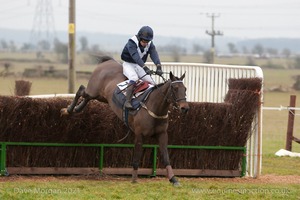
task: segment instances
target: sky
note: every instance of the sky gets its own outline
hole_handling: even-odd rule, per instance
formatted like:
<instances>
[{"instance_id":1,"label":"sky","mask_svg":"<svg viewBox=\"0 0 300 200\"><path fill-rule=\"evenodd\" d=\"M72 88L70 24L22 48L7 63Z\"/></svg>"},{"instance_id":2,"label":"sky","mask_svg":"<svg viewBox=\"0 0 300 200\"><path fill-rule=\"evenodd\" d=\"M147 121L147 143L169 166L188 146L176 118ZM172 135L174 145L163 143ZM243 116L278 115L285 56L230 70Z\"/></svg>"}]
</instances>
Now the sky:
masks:
<instances>
[{"instance_id":1,"label":"sky","mask_svg":"<svg viewBox=\"0 0 300 200\"><path fill-rule=\"evenodd\" d=\"M215 15L214 25L215 31L221 31L224 37L238 37L243 39L258 38L300 38L300 0L188 0L151 0L147 1L133 0L76 0L76 31L85 31L97 33L97 32L117 34L136 34L141 26L148 25L152 27L155 35L158 35L170 37L203 38L207 37L206 30L211 31L212 27L212 15ZM0 28L35 30L62 31L68 31L69 15L69 0L0 0Z\"/></svg>"}]
</instances>

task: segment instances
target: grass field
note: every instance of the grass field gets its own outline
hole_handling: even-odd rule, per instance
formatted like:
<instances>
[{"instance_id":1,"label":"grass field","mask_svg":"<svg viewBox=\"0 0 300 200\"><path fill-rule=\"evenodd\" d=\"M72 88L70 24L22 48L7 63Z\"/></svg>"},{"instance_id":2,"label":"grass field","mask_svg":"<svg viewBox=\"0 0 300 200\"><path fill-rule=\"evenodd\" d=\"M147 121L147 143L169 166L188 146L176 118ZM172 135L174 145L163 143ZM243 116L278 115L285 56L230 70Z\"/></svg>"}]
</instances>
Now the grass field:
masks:
<instances>
[{"instance_id":1,"label":"grass field","mask_svg":"<svg viewBox=\"0 0 300 200\"><path fill-rule=\"evenodd\" d=\"M0 199L92 199L213 199L299 199L300 187L300 158L282 157L275 157L275 152L285 147L288 114L288 110L263 110L263 126L262 175L258 180L254 180L247 178L218 179L208 178L181 178L182 187L178 188L174 188L163 178L142 179L138 184L132 185L129 178L125 177L25 177L0 177ZM265 79L264 80L264 107L271 107L288 106L290 95L297 95L297 100L296 105L300 108L300 92L289 90L294 81L291 76L300 75L300 70L272 69L263 69ZM67 93L67 79L44 78L27 78L25 79L32 82L31 94L42 94ZM0 77L0 95L13 95L15 80L22 77ZM294 131L296 137L300 139L300 112L296 111ZM13 65L12 71L21 72L25 67L30 67L31 63L26 63L21 66L20 63ZM288 90L285 92L270 92L266 89L280 86ZM221 61L226 64L243 64L240 60L225 60ZM86 85L87 79L78 79L76 83L76 89L82 84ZM292 151L300 152L300 144L293 142L293 147ZM79 69L89 71L93 70L93 66L88 67L82 64ZM66 67L66 65L59 65L60 69ZM195 62L199 60L193 58Z\"/></svg>"},{"instance_id":2,"label":"grass field","mask_svg":"<svg viewBox=\"0 0 300 200\"><path fill-rule=\"evenodd\" d=\"M86 200L103 199L126 199L130 200L151 199L169 199L188 200L205 199L209 200L214 199L220 200L231 199L254 199L252 200L262 199L266 200L281 199L297 200L299 197L300 186L298 182L292 183L281 182L270 183L268 179L264 177L263 181L251 180L248 178L224 179L212 178L181 178L181 187L174 187L166 182L163 178L141 179L139 183L135 184L130 183L127 178L115 178L71 177L13 177L9 182L0 177L0 199L11 200L17 199L21 200L42 199L50 200L57 199L82 199Z\"/></svg>"}]
</instances>

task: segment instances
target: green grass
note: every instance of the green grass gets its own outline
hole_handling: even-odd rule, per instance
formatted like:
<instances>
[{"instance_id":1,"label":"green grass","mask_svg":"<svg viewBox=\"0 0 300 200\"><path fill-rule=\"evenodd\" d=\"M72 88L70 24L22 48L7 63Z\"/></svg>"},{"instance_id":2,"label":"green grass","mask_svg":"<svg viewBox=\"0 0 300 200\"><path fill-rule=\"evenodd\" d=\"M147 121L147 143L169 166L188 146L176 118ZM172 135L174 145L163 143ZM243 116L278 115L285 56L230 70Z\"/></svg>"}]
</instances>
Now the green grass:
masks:
<instances>
[{"instance_id":1,"label":"green grass","mask_svg":"<svg viewBox=\"0 0 300 200\"><path fill-rule=\"evenodd\" d=\"M298 170L300 166L300 158L283 157L279 157L275 156L276 152L281 149L285 149L288 118L288 111L286 110L279 111L275 110L263 110L263 144L262 151L263 155L262 166L262 174L292 175L300 175L300 171ZM298 98L295 106L300 106L300 92L289 92L285 93L277 92L268 92L263 95L265 96L264 105L266 107L279 107L281 106L286 107L289 105L290 95L296 95ZM300 120L299 111L296 111L296 114L294 124L294 136L300 139ZM300 144L293 142L292 145L292 152L300 152Z\"/></svg>"},{"instance_id":2,"label":"green grass","mask_svg":"<svg viewBox=\"0 0 300 200\"><path fill-rule=\"evenodd\" d=\"M180 178L181 182L183 186L179 188L174 188L164 179L159 178L149 179L141 179L139 184L132 185L129 178L112 178L108 180L102 178L98 180L90 179L62 179L53 177L48 181L41 179L19 178L12 178L7 181L7 177L0 177L0 199L92 199L285 199L299 199L300 188L299 184L274 183L264 183L252 181L244 181L244 178L230 179L206 179L200 178L196 179ZM285 147L285 143L287 127L288 111L284 110L280 111L263 110L263 146L262 175L267 175L271 174L276 176L285 175L300 176L300 159L288 157L275 157L275 152ZM272 87L282 86L284 88L290 88L294 81L291 76L300 75L300 70L285 70L263 69L264 75L264 88L268 89ZM49 78L45 79L37 78L27 78L25 79L32 82L31 94L42 94L67 93L67 80ZM271 107L288 106L290 95L295 94L298 98L296 104L299 108L300 104L300 92L289 91L285 92L264 92L264 106ZM15 80L23 77L0 77L0 95L13 95ZM37 65L39 63L13 63L12 71L21 72L25 68L29 68ZM242 58L222 59L217 58L216 62L226 64L244 64ZM296 137L300 138L300 117L298 111L295 119L294 132ZM181 62L201 62L201 58L193 56L182 58ZM79 64L78 69L84 71L92 71L95 66ZM79 78L76 82L76 89L81 84L86 85L88 80ZM292 151L300 152L300 145L294 142ZM55 64L55 68L66 69L68 65ZM257 65L261 66L265 64L266 60L257 60ZM14 54L15 58L24 58L23 54ZM286 61L279 59L273 62L284 64ZM172 61L172 57L164 57L163 61ZM0 59L6 55L0 54ZM49 55L52 60L54 55ZM33 55L27 57L33 59Z\"/></svg>"},{"instance_id":3,"label":"green grass","mask_svg":"<svg viewBox=\"0 0 300 200\"><path fill-rule=\"evenodd\" d=\"M14 79L16 78L8 77L4 78L0 77L0 95L14 95L15 81L18 80L24 80L28 81L32 83L30 94L30 95L45 94L55 94L64 93L62 94L68 93L68 81L67 79L59 78L58 79L54 78L28 78L24 79L20 78ZM87 85L88 80L84 79L77 79L75 89L79 88L80 84Z\"/></svg>"},{"instance_id":4,"label":"green grass","mask_svg":"<svg viewBox=\"0 0 300 200\"><path fill-rule=\"evenodd\" d=\"M263 69L264 77L265 78L264 85L267 89L268 88L276 86L281 86L286 89L290 87L295 83L295 79L293 77L296 75L300 75L300 70L298 69Z\"/></svg>"},{"instance_id":5,"label":"green grass","mask_svg":"<svg viewBox=\"0 0 300 200\"><path fill-rule=\"evenodd\" d=\"M128 199L132 200L147 199L176 199L180 200L203 199L291 199L297 199L300 189L300 184L278 184L263 183L259 184L246 180L240 180L204 179L202 178L198 179L180 178L182 186L177 188L174 187L163 179L159 178L140 180L139 184L132 184L129 179L125 179L93 180L75 179L71 180L58 178L51 178L46 180L37 178L34 182L30 179L22 178L19 180L6 182L0 182L0 199L18 199L22 200L33 199L60 199Z\"/></svg>"},{"instance_id":6,"label":"green grass","mask_svg":"<svg viewBox=\"0 0 300 200\"><path fill-rule=\"evenodd\" d=\"M287 157L280 157L273 155L264 154L263 157L263 164L262 173L263 175L267 174L286 175L300 175L299 168L300 170L300 160L299 158Z\"/></svg>"}]
</instances>

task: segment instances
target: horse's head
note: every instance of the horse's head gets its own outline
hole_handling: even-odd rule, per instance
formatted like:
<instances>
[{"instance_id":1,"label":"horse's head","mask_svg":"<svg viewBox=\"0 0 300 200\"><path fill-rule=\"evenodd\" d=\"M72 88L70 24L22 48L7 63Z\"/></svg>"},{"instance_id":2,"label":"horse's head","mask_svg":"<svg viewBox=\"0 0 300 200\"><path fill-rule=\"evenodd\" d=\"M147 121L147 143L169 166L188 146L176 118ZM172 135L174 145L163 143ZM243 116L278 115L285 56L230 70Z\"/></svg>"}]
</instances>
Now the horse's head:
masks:
<instances>
[{"instance_id":1,"label":"horse's head","mask_svg":"<svg viewBox=\"0 0 300 200\"><path fill-rule=\"evenodd\" d=\"M172 103L176 104L182 113L187 113L188 109L189 111L189 106L186 100L186 88L183 83L183 80L185 76L185 73L179 78L173 75L171 71L170 73L171 87L171 95Z\"/></svg>"}]
</instances>

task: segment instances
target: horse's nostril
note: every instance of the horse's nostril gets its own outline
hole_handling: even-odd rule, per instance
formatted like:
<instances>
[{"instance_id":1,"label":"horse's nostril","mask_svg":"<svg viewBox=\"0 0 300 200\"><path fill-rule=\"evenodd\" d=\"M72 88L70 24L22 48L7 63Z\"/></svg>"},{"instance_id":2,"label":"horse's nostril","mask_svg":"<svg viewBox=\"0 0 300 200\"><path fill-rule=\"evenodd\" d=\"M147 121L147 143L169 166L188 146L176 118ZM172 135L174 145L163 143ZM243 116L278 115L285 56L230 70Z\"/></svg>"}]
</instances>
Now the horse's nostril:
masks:
<instances>
[{"instance_id":1,"label":"horse's nostril","mask_svg":"<svg viewBox=\"0 0 300 200\"><path fill-rule=\"evenodd\" d=\"M182 113L187 113L189 109L190 108L182 107L181 110Z\"/></svg>"}]
</instances>

